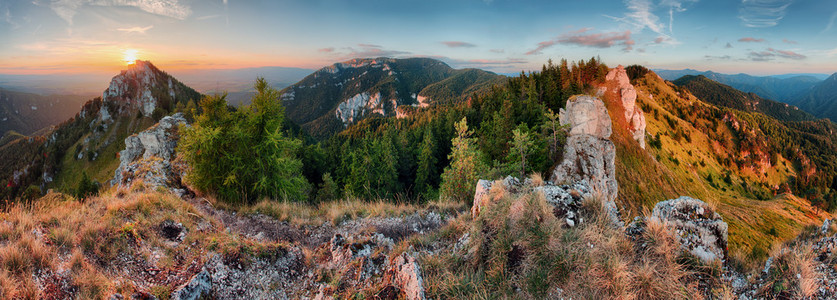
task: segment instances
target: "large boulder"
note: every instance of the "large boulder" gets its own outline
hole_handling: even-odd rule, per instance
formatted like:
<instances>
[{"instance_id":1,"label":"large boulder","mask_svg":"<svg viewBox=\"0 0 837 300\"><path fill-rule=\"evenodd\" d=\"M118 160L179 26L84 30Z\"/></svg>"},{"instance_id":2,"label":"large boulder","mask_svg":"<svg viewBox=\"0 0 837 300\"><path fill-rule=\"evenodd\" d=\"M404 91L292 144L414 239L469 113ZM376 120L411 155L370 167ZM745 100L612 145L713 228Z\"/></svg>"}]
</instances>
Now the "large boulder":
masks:
<instances>
[{"instance_id":1,"label":"large boulder","mask_svg":"<svg viewBox=\"0 0 837 300\"><path fill-rule=\"evenodd\" d=\"M546 202L552 206L554 215L560 219L564 219L568 227L572 227L583 222L579 212L583 199L591 197L590 187L584 182L577 182L577 183L565 185L556 185L548 184L534 188L534 191L543 195Z\"/></svg>"},{"instance_id":2,"label":"large boulder","mask_svg":"<svg viewBox=\"0 0 837 300\"><path fill-rule=\"evenodd\" d=\"M159 123L139 133L125 139L126 148L119 152L120 164L116 171L112 184L122 187L130 186L136 179L141 179L147 187L154 188L158 187L175 188L180 188L180 175L173 161L176 155L176 148L180 137L179 130L181 126L189 126L182 113L178 113L173 115L162 118Z\"/></svg>"},{"instance_id":3,"label":"large boulder","mask_svg":"<svg viewBox=\"0 0 837 300\"><path fill-rule=\"evenodd\" d=\"M610 70L606 76L606 85L611 87L615 92L624 111L625 120L632 135L633 139L639 143L640 147L645 148L645 139L646 121L643 112L639 106L636 106L637 92L630 80L623 66L619 66Z\"/></svg>"},{"instance_id":4,"label":"large boulder","mask_svg":"<svg viewBox=\"0 0 837 300\"><path fill-rule=\"evenodd\" d=\"M549 181L561 184L583 182L589 185L592 190L593 194L599 195L605 207L611 214L615 223L619 223L615 200L618 194L618 185L615 174L615 163L616 151L613 142L609 140L612 130L610 117L603 103L600 99L586 95L573 97L567 102L566 109L561 111L561 123L570 126L562 162L555 167Z\"/></svg>"},{"instance_id":5,"label":"large boulder","mask_svg":"<svg viewBox=\"0 0 837 300\"><path fill-rule=\"evenodd\" d=\"M660 202L653 208L651 219L657 219L674 232L680 243L681 249L691 254L705 262L721 261L727 258L728 226L721 216L703 201L685 196L679 198Z\"/></svg>"},{"instance_id":6,"label":"large boulder","mask_svg":"<svg viewBox=\"0 0 837 300\"><path fill-rule=\"evenodd\" d=\"M559 110L559 119L561 125L569 125L569 135L579 135L584 134L606 139L609 138L612 133L611 119L604 104L600 99L586 95L572 96L567 102L565 109Z\"/></svg>"}]
</instances>

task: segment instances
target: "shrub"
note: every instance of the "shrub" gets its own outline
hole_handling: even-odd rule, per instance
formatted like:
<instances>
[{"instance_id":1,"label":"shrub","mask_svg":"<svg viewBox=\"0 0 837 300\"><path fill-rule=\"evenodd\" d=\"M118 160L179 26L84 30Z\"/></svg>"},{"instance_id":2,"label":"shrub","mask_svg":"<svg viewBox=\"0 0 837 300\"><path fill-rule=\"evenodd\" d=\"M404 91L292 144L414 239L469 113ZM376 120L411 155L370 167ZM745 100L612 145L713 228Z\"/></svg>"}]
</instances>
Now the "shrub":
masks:
<instances>
[{"instance_id":1,"label":"shrub","mask_svg":"<svg viewBox=\"0 0 837 300\"><path fill-rule=\"evenodd\" d=\"M184 130L184 134L179 146L179 151L192 169L187 178L196 188L204 192L215 193L222 200L229 202L253 202L261 197L280 198L294 200L305 200L309 184L302 175L302 161L296 157L297 150L301 147L301 141L286 136L282 127L284 120L284 109L278 100L279 92L271 88L263 78L259 78L255 84L256 92L250 105L233 112L227 108L226 95L204 97L200 103L203 113L198 117L194 126Z\"/></svg>"}]
</instances>

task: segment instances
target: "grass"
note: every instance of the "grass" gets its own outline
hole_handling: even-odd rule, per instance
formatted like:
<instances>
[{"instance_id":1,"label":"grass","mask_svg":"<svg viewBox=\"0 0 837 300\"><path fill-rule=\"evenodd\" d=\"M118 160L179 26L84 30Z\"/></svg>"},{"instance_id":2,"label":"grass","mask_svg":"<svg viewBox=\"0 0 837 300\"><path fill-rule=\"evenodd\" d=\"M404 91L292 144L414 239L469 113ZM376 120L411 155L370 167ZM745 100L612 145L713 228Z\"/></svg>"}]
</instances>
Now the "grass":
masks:
<instances>
[{"instance_id":1,"label":"grass","mask_svg":"<svg viewBox=\"0 0 837 300\"><path fill-rule=\"evenodd\" d=\"M664 226L650 222L641 242L634 243L619 229L611 225L601 201L596 198L585 199L580 213L585 222L569 229L562 220L557 219L543 197L533 193L514 195L504 191L491 191L500 196L473 220L467 215L460 216L430 238L453 244L467 232L471 241L456 252L419 256L425 277L425 286L430 297L463 299L486 298L555 298L592 299L604 298L637 299L691 299L699 295L695 273L718 269L687 260L678 251L679 244ZM637 245L645 243L647 247L638 250Z\"/></svg>"}]
</instances>

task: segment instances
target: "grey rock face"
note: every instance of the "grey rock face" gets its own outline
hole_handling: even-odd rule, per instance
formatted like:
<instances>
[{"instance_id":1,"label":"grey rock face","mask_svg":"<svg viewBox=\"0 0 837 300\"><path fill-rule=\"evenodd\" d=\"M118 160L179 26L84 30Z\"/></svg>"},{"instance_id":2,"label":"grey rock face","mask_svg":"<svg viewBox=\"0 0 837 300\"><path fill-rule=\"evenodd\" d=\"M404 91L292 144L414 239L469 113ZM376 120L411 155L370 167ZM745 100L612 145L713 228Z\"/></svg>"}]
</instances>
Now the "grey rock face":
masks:
<instances>
[{"instance_id":1,"label":"grey rock face","mask_svg":"<svg viewBox=\"0 0 837 300\"><path fill-rule=\"evenodd\" d=\"M653 209L651 217L658 219L675 233L681 245L681 249L688 252L706 262L725 259L727 254L728 225L719 214L715 212L703 201L685 196L679 198L660 202Z\"/></svg>"},{"instance_id":2,"label":"grey rock face","mask_svg":"<svg viewBox=\"0 0 837 300\"><path fill-rule=\"evenodd\" d=\"M567 104L567 109L560 112L561 123L570 126L570 135L567 140L562 161L553 171L550 181L557 183L567 183L584 182L590 186L594 194L598 193L615 224L619 224L618 213L615 202L618 192L618 185L615 175L615 146L609 139L612 132L611 121L603 102L597 98L589 96L577 96L570 99Z\"/></svg>"},{"instance_id":3,"label":"grey rock face","mask_svg":"<svg viewBox=\"0 0 837 300\"><path fill-rule=\"evenodd\" d=\"M561 109L559 113L559 118L561 125L570 125L569 136L584 134L606 139L609 138L612 133L611 119L603 102L599 99L591 96L581 95L569 98L565 109Z\"/></svg>"},{"instance_id":4,"label":"grey rock face","mask_svg":"<svg viewBox=\"0 0 837 300\"><path fill-rule=\"evenodd\" d=\"M479 179L477 183L474 197L473 204L471 210L473 218L477 218L480 213L482 209L487 203L489 192L493 183L491 181Z\"/></svg>"},{"instance_id":5,"label":"grey rock face","mask_svg":"<svg viewBox=\"0 0 837 300\"><path fill-rule=\"evenodd\" d=\"M556 217L565 219L567 226L572 227L583 222L583 219L580 218L579 210L583 199L592 196L590 192L591 188L584 182L575 182L577 183L566 185L553 185L549 184L539 187L534 188L534 191L541 193L544 197L547 203L553 206L553 213Z\"/></svg>"},{"instance_id":6,"label":"grey rock face","mask_svg":"<svg viewBox=\"0 0 837 300\"><path fill-rule=\"evenodd\" d=\"M179 125L188 125L186 120L180 112L171 116L164 117L159 123L142 132L125 139L126 149L119 152L120 164L116 171L112 184L127 188L135 179L142 179L147 186L152 188L161 187L174 188L178 186L172 182L179 182L180 175L173 170L172 161L175 157L176 148L179 137Z\"/></svg>"}]
</instances>

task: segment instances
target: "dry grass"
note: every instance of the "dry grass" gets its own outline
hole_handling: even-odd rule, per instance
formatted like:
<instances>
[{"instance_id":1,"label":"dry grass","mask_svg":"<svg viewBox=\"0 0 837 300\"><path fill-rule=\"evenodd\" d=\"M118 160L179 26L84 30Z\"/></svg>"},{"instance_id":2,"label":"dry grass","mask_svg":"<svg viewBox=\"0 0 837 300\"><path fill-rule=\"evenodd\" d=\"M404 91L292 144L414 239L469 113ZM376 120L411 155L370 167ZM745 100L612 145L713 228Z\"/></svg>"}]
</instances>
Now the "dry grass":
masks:
<instances>
[{"instance_id":1,"label":"dry grass","mask_svg":"<svg viewBox=\"0 0 837 300\"><path fill-rule=\"evenodd\" d=\"M819 287L817 280L822 275L815 269L814 255L810 244L806 243L774 251L774 258L772 266L765 279L765 284L763 289L758 292L761 296L769 298L796 299L807 298L813 295Z\"/></svg>"},{"instance_id":2,"label":"dry grass","mask_svg":"<svg viewBox=\"0 0 837 300\"><path fill-rule=\"evenodd\" d=\"M700 299L693 265L682 264L678 245L671 232L658 222L650 222L640 244L631 241L622 230L613 226L599 197L592 197L583 201L581 212L584 223L569 229L564 221L555 217L550 206L541 195L529 194L514 196L501 189L492 189L492 196L500 196L494 204L485 209L475 221L469 223L470 243L460 253L440 254L421 258L422 267L426 272L425 282L429 295L434 298L481 298L507 298L640 299ZM459 236L440 239L454 243ZM643 242L647 247L638 247Z\"/></svg>"}]
</instances>

